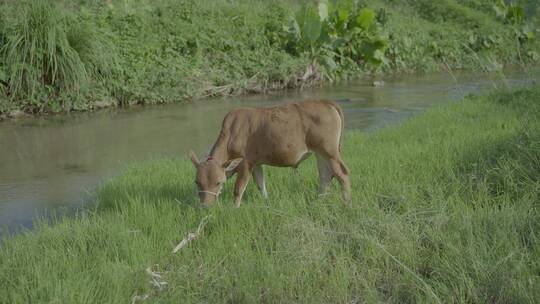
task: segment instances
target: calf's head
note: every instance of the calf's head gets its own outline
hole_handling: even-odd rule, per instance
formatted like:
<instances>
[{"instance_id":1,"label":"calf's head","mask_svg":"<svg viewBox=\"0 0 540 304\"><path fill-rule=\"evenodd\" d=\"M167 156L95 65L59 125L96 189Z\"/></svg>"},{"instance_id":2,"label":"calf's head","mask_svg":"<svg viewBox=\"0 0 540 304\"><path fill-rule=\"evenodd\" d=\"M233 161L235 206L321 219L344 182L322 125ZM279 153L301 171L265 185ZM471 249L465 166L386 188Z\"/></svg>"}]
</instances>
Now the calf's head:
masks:
<instances>
[{"instance_id":1,"label":"calf's head","mask_svg":"<svg viewBox=\"0 0 540 304\"><path fill-rule=\"evenodd\" d=\"M242 158L238 158L227 162L223 165L219 164L215 159L209 158L204 161L199 161L195 153L191 150L190 154L190 158L196 169L196 174L195 181L200 201L206 207L210 206L218 197L227 178L227 173L234 170L242 160Z\"/></svg>"}]
</instances>

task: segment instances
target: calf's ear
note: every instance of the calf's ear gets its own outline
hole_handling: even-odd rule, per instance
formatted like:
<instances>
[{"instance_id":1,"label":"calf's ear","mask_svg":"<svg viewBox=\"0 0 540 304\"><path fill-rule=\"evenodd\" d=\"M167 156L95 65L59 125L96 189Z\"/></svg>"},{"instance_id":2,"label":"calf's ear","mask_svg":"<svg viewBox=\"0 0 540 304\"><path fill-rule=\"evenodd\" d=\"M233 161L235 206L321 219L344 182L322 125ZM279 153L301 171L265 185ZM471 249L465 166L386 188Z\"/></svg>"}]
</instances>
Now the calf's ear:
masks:
<instances>
[{"instance_id":1,"label":"calf's ear","mask_svg":"<svg viewBox=\"0 0 540 304\"><path fill-rule=\"evenodd\" d=\"M191 162L195 165L193 166L198 167L199 165L199 161L194 151L192 150L190 150L190 156Z\"/></svg>"},{"instance_id":2,"label":"calf's ear","mask_svg":"<svg viewBox=\"0 0 540 304\"><path fill-rule=\"evenodd\" d=\"M232 160L231 160L226 167L225 170L227 172L233 171L238 165L242 162L243 158L237 158Z\"/></svg>"}]
</instances>

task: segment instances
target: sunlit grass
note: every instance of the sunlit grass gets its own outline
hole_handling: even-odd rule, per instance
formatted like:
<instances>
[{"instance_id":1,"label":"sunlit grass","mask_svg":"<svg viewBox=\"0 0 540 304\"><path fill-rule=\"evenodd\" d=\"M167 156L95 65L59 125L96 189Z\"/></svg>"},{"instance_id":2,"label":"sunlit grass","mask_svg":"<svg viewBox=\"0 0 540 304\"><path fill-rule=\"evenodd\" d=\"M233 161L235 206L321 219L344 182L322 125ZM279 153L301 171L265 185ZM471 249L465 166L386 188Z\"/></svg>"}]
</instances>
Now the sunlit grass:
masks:
<instances>
[{"instance_id":1,"label":"sunlit grass","mask_svg":"<svg viewBox=\"0 0 540 304\"><path fill-rule=\"evenodd\" d=\"M147 296L146 302L174 303L205 302L275 302L342 303L346 302L441 303L535 303L540 297L540 243L538 237L540 222L538 204L540 197L540 89L468 98L463 101L430 110L395 128L383 129L371 135L349 131L344 141L344 157L352 173L353 203L349 209L339 198L339 189L335 183L330 196L319 200L316 195L317 178L314 159L307 160L296 173L290 169L265 168L270 200L264 201L254 185L250 184L241 209L232 208L232 181L227 186L219 203L209 209L198 209L193 184L194 169L187 159L166 159L133 166L121 176L104 185L99 192L96 210L51 225L41 224L36 230L5 240L0 249L0 303L74 302L121 303L130 302L134 296ZM194 232L205 216L209 220L201 235L176 254L171 251L189 232ZM161 291L149 283L148 266L168 283Z\"/></svg>"}]
</instances>

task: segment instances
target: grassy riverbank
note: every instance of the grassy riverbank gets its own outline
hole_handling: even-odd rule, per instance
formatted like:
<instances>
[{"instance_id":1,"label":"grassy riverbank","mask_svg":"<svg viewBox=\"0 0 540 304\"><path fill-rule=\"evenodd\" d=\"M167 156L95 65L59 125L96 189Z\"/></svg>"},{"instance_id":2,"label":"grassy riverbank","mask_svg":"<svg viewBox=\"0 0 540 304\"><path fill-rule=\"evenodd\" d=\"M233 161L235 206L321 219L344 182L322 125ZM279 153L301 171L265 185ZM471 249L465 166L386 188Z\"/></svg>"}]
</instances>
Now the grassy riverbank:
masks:
<instances>
[{"instance_id":1,"label":"grassy riverbank","mask_svg":"<svg viewBox=\"0 0 540 304\"><path fill-rule=\"evenodd\" d=\"M367 74L462 69L497 70L508 64L526 65L540 60L537 20L538 5L532 0L513 1L517 6L495 5L493 0L396 1L374 0L340 0L337 7L331 5L332 1L320 0L328 6L303 8L301 0L242 0L238 1L218 0L149 1L145 0L99 0L93 1L33 0L22 1L0 0L0 118L17 109L29 113L66 112L77 110L89 110L107 106L177 102L202 97L264 92L268 90L305 86L320 82L360 77Z\"/></svg>"},{"instance_id":2,"label":"grassy riverbank","mask_svg":"<svg viewBox=\"0 0 540 304\"><path fill-rule=\"evenodd\" d=\"M373 134L348 133L344 142L344 157L352 171L353 203L349 209L340 201L336 184L330 196L320 200L316 198L317 177L314 161L310 158L295 175L290 169L266 168L270 198L266 203L250 183L240 210L233 207L230 181L219 204L207 210L196 209L192 167L187 159L159 160L149 164L134 165L123 175L106 184L99 192L97 209L77 218L64 219L53 225L39 225L36 230L5 240L0 249L0 303L74 302L125 303L138 296L150 303L230 302L235 303L275 302L342 303L348 302L439 303L533 303L540 299L540 205L540 87L508 93L499 92L483 97L473 97L425 112L397 127L380 130ZM198 239L174 254L171 250L190 232L195 232L204 217L208 220ZM156 282L167 282L159 288L150 283L148 268L162 277L155 277Z\"/></svg>"}]
</instances>

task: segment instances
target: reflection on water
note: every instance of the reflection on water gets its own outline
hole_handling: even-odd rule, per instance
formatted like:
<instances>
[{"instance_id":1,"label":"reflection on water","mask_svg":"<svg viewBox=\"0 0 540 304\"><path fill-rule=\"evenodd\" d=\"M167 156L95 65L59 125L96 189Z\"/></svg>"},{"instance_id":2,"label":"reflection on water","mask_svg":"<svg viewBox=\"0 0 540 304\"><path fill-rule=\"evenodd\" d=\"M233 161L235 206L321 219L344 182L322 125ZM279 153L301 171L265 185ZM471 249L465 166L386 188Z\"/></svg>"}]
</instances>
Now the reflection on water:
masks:
<instances>
[{"instance_id":1,"label":"reflection on water","mask_svg":"<svg viewBox=\"0 0 540 304\"><path fill-rule=\"evenodd\" d=\"M405 76L388 80L384 87L372 87L368 81L349 82L338 85L311 89L300 92L293 91L261 96L253 96L204 101L181 105L168 105L136 108L127 110L111 110L94 113L6 122L0 123L0 236L6 233L5 229L13 230L19 227L31 227L32 220L53 210L65 209L72 210L79 208L88 200L88 195L100 182L116 173L127 163L164 156L183 157L190 148L202 153L208 150L216 136L224 114L231 109L242 106L262 106L310 98L338 100L344 110L347 128L369 131L407 118L426 107L458 99L469 93L493 88L494 80L487 76L468 73L455 74L456 80L448 74L440 74L420 76ZM528 84L540 74L540 70L535 70L533 76L517 71L506 72L506 81L509 85Z\"/></svg>"}]
</instances>

